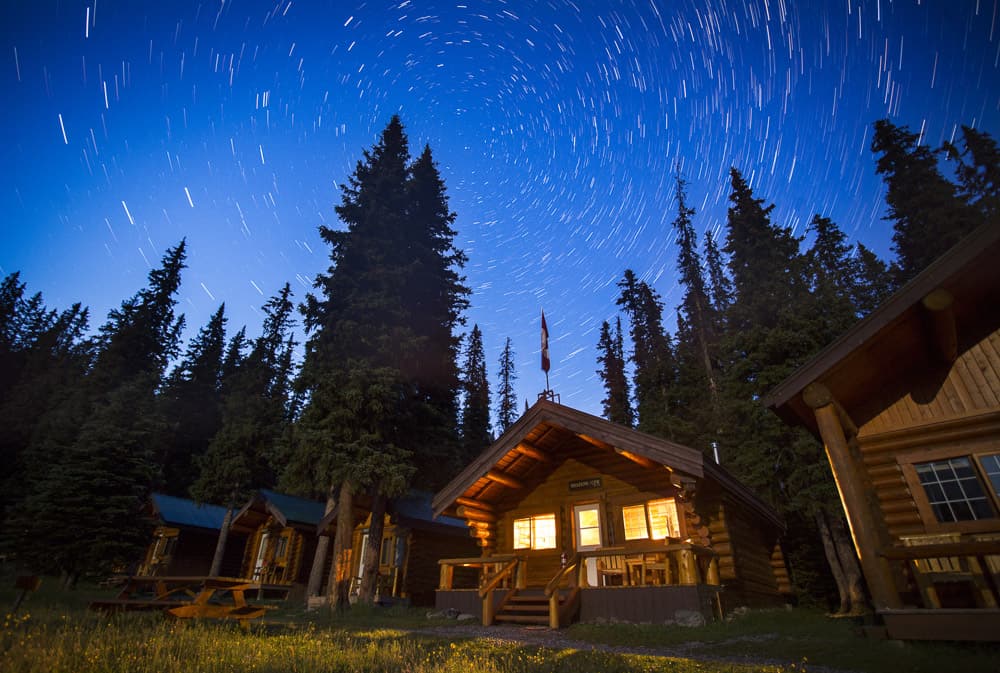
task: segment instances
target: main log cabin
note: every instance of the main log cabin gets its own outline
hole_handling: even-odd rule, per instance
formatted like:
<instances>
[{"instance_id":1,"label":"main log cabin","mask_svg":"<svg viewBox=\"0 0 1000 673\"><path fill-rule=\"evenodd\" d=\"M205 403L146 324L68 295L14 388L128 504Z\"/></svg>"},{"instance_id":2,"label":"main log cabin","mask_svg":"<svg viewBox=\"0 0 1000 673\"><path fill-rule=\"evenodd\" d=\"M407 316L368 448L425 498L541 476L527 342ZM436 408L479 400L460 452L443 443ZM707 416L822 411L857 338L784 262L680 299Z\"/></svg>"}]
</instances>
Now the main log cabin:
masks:
<instances>
[{"instance_id":1,"label":"main log cabin","mask_svg":"<svg viewBox=\"0 0 1000 673\"><path fill-rule=\"evenodd\" d=\"M436 605L479 615L487 626L495 621L546 623L556 628L573 620L667 621L694 611L710 621L736 605L759 606L782 604L791 591L779 541L783 526L776 513L722 468L695 450L624 427L542 398L433 499L434 514L449 514L464 520L482 549L477 557L441 559Z\"/></svg>"},{"instance_id":2,"label":"main log cabin","mask_svg":"<svg viewBox=\"0 0 1000 673\"><path fill-rule=\"evenodd\" d=\"M1000 226L980 228L920 274L866 318L798 370L769 395L765 403L789 423L804 426L824 443L873 601L890 637L899 639L1000 640L1000 391Z\"/></svg>"},{"instance_id":3,"label":"main log cabin","mask_svg":"<svg viewBox=\"0 0 1000 673\"><path fill-rule=\"evenodd\" d=\"M191 500L154 492L149 500L149 512L156 525L151 542L137 571L137 575L180 576L203 576L209 572L216 544L225 513L225 508L209 504L199 504ZM222 575L237 576L241 573L244 539L238 532L232 536L223 559Z\"/></svg>"}]
</instances>

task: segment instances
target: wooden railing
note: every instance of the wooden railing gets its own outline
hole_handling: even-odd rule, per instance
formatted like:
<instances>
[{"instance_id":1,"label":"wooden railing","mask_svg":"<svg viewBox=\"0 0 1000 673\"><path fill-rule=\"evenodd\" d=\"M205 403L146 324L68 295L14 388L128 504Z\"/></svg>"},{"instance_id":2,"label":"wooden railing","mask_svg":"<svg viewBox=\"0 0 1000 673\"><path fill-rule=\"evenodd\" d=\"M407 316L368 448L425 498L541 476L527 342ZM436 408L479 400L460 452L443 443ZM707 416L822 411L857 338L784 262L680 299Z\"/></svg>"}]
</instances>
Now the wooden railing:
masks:
<instances>
[{"instance_id":1,"label":"wooden railing","mask_svg":"<svg viewBox=\"0 0 1000 673\"><path fill-rule=\"evenodd\" d=\"M579 590L582 578L579 573L585 572L584 565L581 561L581 554L577 553L566 563L546 585L544 593L549 602L549 627L556 629L569 617L569 612L574 608L579 596ZM572 590L561 611L559 590L567 579L574 577L576 574L576 579L571 586Z\"/></svg>"},{"instance_id":2,"label":"wooden railing","mask_svg":"<svg viewBox=\"0 0 1000 673\"><path fill-rule=\"evenodd\" d=\"M902 539L903 545L884 547L878 554L890 562L902 563L906 565L920 595L924 608L937 609L942 607L935 584L944 583L966 583L971 589L972 597L978 608L996 608L1000 601L1000 535L972 535L963 540L960 534L912 536Z\"/></svg>"}]
</instances>

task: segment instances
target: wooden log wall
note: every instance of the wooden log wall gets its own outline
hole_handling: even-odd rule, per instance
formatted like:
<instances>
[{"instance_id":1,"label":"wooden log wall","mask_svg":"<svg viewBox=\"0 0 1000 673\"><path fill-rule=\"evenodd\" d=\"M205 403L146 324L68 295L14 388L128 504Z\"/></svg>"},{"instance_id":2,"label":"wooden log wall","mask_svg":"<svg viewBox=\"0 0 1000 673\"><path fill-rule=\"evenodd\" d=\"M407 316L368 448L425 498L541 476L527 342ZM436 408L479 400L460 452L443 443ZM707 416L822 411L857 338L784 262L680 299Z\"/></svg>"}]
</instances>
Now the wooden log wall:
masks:
<instances>
[{"instance_id":1,"label":"wooden log wall","mask_svg":"<svg viewBox=\"0 0 1000 673\"><path fill-rule=\"evenodd\" d=\"M557 515L557 547L553 550L515 550L528 559L527 582L529 586L545 585L559 569L560 555L564 551L571 556L575 548L573 536L573 505L599 501L602 505L605 545L623 544L624 533L618 504L625 500L639 502L648 499L675 495L675 488L670 483L667 469L646 469L609 451L601 451L595 448L593 455L587 455L587 464L571 459L565 461L543 482L521 501L516 508L502 514L496 525L497 553L510 553L514 551L511 536L514 518L551 512ZM569 482L600 477L603 485L598 489L569 492Z\"/></svg>"},{"instance_id":2,"label":"wooden log wall","mask_svg":"<svg viewBox=\"0 0 1000 673\"><path fill-rule=\"evenodd\" d=\"M720 575L725 584L727 577L732 578L726 585L725 597L728 605L734 605L734 600L741 600L743 604L753 607L777 604L783 602L778 577L781 573L777 572L773 562L777 533L769 530L738 504L724 496L722 506L723 516L729 539L724 543L717 539L715 548L720 552ZM721 554L724 548L728 557L724 564ZM787 581L787 571L784 575Z\"/></svg>"}]
</instances>

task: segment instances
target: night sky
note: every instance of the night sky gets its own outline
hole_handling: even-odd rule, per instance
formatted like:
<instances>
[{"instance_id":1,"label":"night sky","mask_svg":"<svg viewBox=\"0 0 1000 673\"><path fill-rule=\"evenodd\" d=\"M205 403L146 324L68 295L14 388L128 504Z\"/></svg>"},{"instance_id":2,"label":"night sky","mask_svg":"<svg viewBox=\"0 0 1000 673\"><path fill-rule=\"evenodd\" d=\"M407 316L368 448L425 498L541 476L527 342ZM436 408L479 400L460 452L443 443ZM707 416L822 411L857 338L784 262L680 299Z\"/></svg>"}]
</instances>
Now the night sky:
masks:
<instances>
[{"instance_id":1,"label":"night sky","mask_svg":"<svg viewBox=\"0 0 1000 673\"><path fill-rule=\"evenodd\" d=\"M662 294L670 317L680 297L673 232L675 164L686 174L698 232L717 231L725 224L729 166L739 167L759 197L777 204L772 220L802 233L814 213L824 214L886 259L890 254L882 188L870 149L873 120L890 116L936 147L966 123L1000 136L1000 0L742 0L376 2L120 0L7 0L0 35L2 111L0 274L21 270L23 280L57 309L79 300L90 306L95 329L111 308L140 289L165 250L187 236L189 256L178 303L192 334L224 300L231 334L245 323L251 336L260 330L259 306L288 280L300 301L329 261L317 225L340 226L333 208L340 200L339 188L395 112L401 114L414 156L430 144L458 216L456 245L468 253L467 280L473 291L466 330L476 321L484 333L492 387L503 340L511 336L517 356L519 397L533 401L545 384L539 365L539 313L544 308L551 335L552 386L564 403L597 414L604 391L595 372L599 326L615 315L616 283L630 267Z\"/></svg>"}]
</instances>

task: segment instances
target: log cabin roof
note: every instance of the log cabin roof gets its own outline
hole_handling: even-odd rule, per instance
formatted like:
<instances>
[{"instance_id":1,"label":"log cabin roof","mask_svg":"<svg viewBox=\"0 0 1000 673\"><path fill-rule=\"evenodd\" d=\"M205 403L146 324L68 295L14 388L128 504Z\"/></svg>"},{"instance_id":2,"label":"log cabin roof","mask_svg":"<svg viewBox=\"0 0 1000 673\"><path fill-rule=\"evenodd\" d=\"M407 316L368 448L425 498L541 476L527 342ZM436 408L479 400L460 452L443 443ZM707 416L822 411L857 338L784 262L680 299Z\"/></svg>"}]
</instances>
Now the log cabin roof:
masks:
<instances>
[{"instance_id":1,"label":"log cabin roof","mask_svg":"<svg viewBox=\"0 0 1000 673\"><path fill-rule=\"evenodd\" d=\"M253 529L265 522L269 517L273 517L282 527L297 526L314 528L324 516L325 508L324 503L263 489L261 489L233 516L233 527L238 530Z\"/></svg>"},{"instance_id":2,"label":"log cabin roof","mask_svg":"<svg viewBox=\"0 0 1000 673\"><path fill-rule=\"evenodd\" d=\"M435 496L431 504L435 517L451 509L461 499L500 509L512 505L545 480L557 467L570 458L585 462L606 459L608 453L618 454L620 461L631 461L652 469L663 469L664 479L711 479L736 499L779 527L784 527L776 513L723 468L705 460L697 450L626 427L545 399L540 399L488 448Z\"/></svg>"},{"instance_id":3,"label":"log cabin roof","mask_svg":"<svg viewBox=\"0 0 1000 673\"><path fill-rule=\"evenodd\" d=\"M803 401L801 393L810 383L819 382L831 391L833 398L849 413L872 391L884 386L888 377L905 375L915 362L926 361L928 352L936 348L930 313L921 302L933 292L943 290L950 294L959 351L977 341L985 331L997 328L1000 313L1000 226L988 223L970 234L914 278L870 314L800 367L763 399L764 404L789 423L803 425L819 437L813 411ZM855 419L859 426L864 419Z\"/></svg>"},{"instance_id":4,"label":"log cabin roof","mask_svg":"<svg viewBox=\"0 0 1000 673\"><path fill-rule=\"evenodd\" d=\"M225 508L215 505L198 503L191 500L154 492L151 497L154 516L167 525L188 526L214 530L220 530L225 514Z\"/></svg>"},{"instance_id":5,"label":"log cabin roof","mask_svg":"<svg viewBox=\"0 0 1000 673\"><path fill-rule=\"evenodd\" d=\"M432 494L426 491L412 490L401 496L390 500L387 505L387 512L395 523L408 527L464 537L468 537L468 529L464 521L453 517L443 516L435 517L431 507ZM370 498L363 494L355 494L354 499L354 515L355 525L359 524L367 518L371 508ZM317 534L331 534L336 527L337 507L335 506L317 525Z\"/></svg>"}]
</instances>

